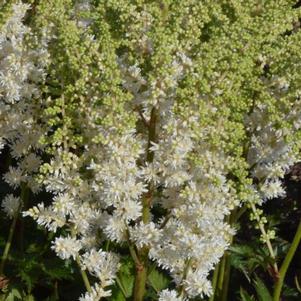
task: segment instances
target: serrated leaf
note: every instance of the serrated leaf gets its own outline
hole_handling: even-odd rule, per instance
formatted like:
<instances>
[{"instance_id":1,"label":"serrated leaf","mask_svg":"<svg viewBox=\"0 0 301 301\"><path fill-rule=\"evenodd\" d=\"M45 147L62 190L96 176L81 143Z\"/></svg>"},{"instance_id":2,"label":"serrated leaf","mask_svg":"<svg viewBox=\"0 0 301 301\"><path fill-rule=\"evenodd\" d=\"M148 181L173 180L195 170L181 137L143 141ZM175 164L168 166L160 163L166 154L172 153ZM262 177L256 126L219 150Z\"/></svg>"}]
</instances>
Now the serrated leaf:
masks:
<instances>
[{"instance_id":1,"label":"serrated leaf","mask_svg":"<svg viewBox=\"0 0 301 301\"><path fill-rule=\"evenodd\" d=\"M42 269L44 273L51 277L52 279L61 280L66 279L64 280L69 280L73 279L73 277L70 272L70 268L67 266L62 264L61 260L60 260L57 258L52 258L48 260L44 260L44 264L42 265Z\"/></svg>"},{"instance_id":2,"label":"serrated leaf","mask_svg":"<svg viewBox=\"0 0 301 301\"><path fill-rule=\"evenodd\" d=\"M128 257L123 260L121 267L118 273L118 275L117 282L120 290L122 291L126 298L128 298L132 296L133 292L135 278L134 274L135 272L134 268L134 264L131 259L131 258Z\"/></svg>"},{"instance_id":3,"label":"serrated leaf","mask_svg":"<svg viewBox=\"0 0 301 301\"><path fill-rule=\"evenodd\" d=\"M29 292L30 291L31 291L36 283L38 282L38 278L33 275L35 273L30 273L30 271L20 271L18 274L18 275L22 281L23 281L26 286Z\"/></svg>"},{"instance_id":4,"label":"serrated leaf","mask_svg":"<svg viewBox=\"0 0 301 301\"><path fill-rule=\"evenodd\" d=\"M259 301L273 301L269 291L265 285L262 280L257 277L256 276L256 280L254 282L254 286L257 293L257 294Z\"/></svg>"},{"instance_id":5,"label":"serrated leaf","mask_svg":"<svg viewBox=\"0 0 301 301\"><path fill-rule=\"evenodd\" d=\"M251 255L254 253L253 248L247 245L232 245L232 247L231 245L229 249L230 251L230 252L238 254L242 256L250 257L248 256Z\"/></svg>"},{"instance_id":6,"label":"serrated leaf","mask_svg":"<svg viewBox=\"0 0 301 301\"><path fill-rule=\"evenodd\" d=\"M148 276L148 281L157 293L158 292L168 287L170 281L167 276L155 269L154 268Z\"/></svg>"},{"instance_id":7,"label":"serrated leaf","mask_svg":"<svg viewBox=\"0 0 301 301\"><path fill-rule=\"evenodd\" d=\"M251 282L250 275L249 277L249 272L247 264L248 263L239 256L233 256L233 254L230 255L230 260L231 266L232 266L236 269L241 271L245 276L249 282Z\"/></svg>"}]
</instances>

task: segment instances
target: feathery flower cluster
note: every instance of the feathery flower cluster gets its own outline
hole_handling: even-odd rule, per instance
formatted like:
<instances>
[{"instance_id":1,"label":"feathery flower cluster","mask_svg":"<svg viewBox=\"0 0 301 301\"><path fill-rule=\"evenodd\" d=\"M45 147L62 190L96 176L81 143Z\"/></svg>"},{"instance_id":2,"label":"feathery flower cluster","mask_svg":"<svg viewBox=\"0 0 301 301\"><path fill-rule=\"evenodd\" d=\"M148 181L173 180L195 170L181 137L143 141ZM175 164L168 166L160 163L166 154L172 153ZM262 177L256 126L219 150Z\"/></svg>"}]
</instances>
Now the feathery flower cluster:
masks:
<instances>
[{"instance_id":1,"label":"feathery flower cluster","mask_svg":"<svg viewBox=\"0 0 301 301\"><path fill-rule=\"evenodd\" d=\"M81 248L80 242L75 239L76 238L72 238L69 236L65 237L57 237L54 242L52 248L60 258L64 259L68 259L72 256L74 260L75 259L78 253L78 252Z\"/></svg>"},{"instance_id":2,"label":"feathery flower cluster","mask_svg":"<svg viewBox=\"0 0 301 301\"><path fill-rule=\"evenodd\" d=\"M101 298L107 297L111 296L111 291L109 290L104 290L101 286L96 283L92 288L92 290L89 294L89 292L87 292L82 296L79 299L79 301L92 301L101 300Z\"/></svg>"},{"instance_id":3,"label":"feathery flower cluster","mask_svg":"<svg viewBox=\"0 0 301 301\"><path fill-rule=\"evenodd\" d=\"M249 5L242 6L239 0L224 4L211 1L205 3L197 0L152 2L146 1L84 1L58 0L37 4L30 29L21 22L28 7L21 3L14 5L0 35L0 118L1 146L7 143L15 160L3 178L14 190L24 183L34 192L44 189L53 196L51 205L39 204L23 213L55 233L61 227L64 234L54 240L52 248L61 259L77 259L82 267L97 279L91 290L80 297L81 301L95 301L111 295L109 286L113 285L120 266L119 247L128 246L138 273L146 270L150 260L171 276L178 290L159 291L159 301L178 301L211 295L210 273L228 248L235 231L226 221L232 210L246 200L260 205L264 200L285 195L280 181L291 165L297 161L300 141L301 116L297 90L298 76L293 73L289 79L281 63L282 58L273 48L292 51L286 65L300 64L300 54L292 47L294 35L278 39L293 27L292 22L299 14L289 6L289 0L263 7L261 16L252 21L254 0L248 0ZM17 203L13 197L8 197L2 206L10 217ZM111 250L103 251L104 243L114 242ZM276 29L272 21L280 16L281 21ZM28 40L39 41L33 49ZM271 74L265 74L266 67L268 63ZM257 33L257 37L249 36L249 32ZM144 296L136 296L136 300L142 300Z\"/></svg>"},{"instance_id":4,"label":"feathery flower cluster","mask_svg":"<svg viewBox=\"0 0 301 301\"><path fill-rule=\"evenodd\" d=\"M258 180L260 184L259 190L263 199L270 199L284 196L285 192L280 180L294 163L297 161L295 150L297 141L289 141L289 136L292 135L296 128L289 129L284 127L278 128L280 126L269 116L268 109L265 105L254 108L253 113L249 116L248 121L252 123L247 125L252 132L251 141L251 146L248 153L248 161L252 169L252 176ZM283 118L289 119L291 118L290 114L284 115L283 113ZM294 111L298 108L294 104L293 111ZM255 119L256 121L256 125L254 125Z\"/></svg>"},{"instance_id":5,"label":"feathery flower cluster","mask_svg":"<svg viewBox=\"0 0 301 301\"><path fill-rule=\"evenodd\" d=\"M14 159L15 164L11 165L3 178L13 189L17 189L23 183L35 193L39 191L40 186L35 177L39 169L42 162L40 155L43 148L38 141L44 131L44 125L38 121L42 101L38 99L40 96L39 86L45 77L45 69L48 59L47 50L41 46L35 47L33 45L38 43L30 28L22 23L27 11L31 6L20 2L11 6L11 13L6 21L3 25L0 32L0 117L1 121L0 126L1 147L8 145L11 157Z\"/></svg>"},{"instance_id":6,"label":"feathery flower cluster","mask_svg":"<svg viewBox=\"0 0 301 301\"><path fill-rule=\"evenodd\" d=\"M105 287L110 285L114 283L114 279L119 268L119 260L117 255L99 250L98 253L94 248L90 251L85 253L81 256L82 264L84 268L89 270L89 272L100 280L102 286Z\"/></svg>"},{"instance_id":7,"label":"feathery flower cluster","mask_svg":"<svg viewBox=\"0 0 301 301\"><path fill-rule=\"evenodd\" d=\"M11 194L7 194L9 195L6 195L2 202L2 210L9 216L7 217L13 218L18 212L21 206L21 201L19 197L15 197L15 196Z\"/></svg>"},{"instance_id":8,"label":"feathery flower cluster","mask_svg":"<svg viewBox=\"0 0 301 301\"><path fill-rule=\"evenodd\" d=\"M162 290L159 295L159 299L157 300L162 301L181 301L184 300L180 297L177 297L177 292L173 290L170 290L172 291L165 289L167 290Z\"/></svg>"}]
</instances>

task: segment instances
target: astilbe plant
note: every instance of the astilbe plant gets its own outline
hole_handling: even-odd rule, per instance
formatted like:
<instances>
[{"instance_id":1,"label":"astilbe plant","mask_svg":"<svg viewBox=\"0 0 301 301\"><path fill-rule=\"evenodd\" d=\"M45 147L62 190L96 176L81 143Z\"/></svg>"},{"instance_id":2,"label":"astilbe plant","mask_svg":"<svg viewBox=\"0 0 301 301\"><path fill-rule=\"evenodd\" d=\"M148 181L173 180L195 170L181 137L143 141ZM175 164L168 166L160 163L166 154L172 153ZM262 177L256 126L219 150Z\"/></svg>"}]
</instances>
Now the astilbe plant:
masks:
<instances>
[{"instance_id":1,"label":"astilbe plant","mask_svg":"<svg viewBox=\"0 0 301 301\"><path fill-rule=\"evenodd\" d=\"M197 1L159 1L105 0L85 1L57 0L53 1L34 1L31 7L19 2L10 6L0 34L0 67L1 133L3 145L8 144L14 161L4 178L13 187L36 191L42 188L53 195L52 205L46 206L43 202L24 212L50 231L63 233L53 241L53 249L61 259L74 259L80 267L87 290L79 300L98 300L111 295L111 285L115 282L122 257L131 256L136 268L133 300L142 301L145 295L147 277L151 266L161 267L172 279L169 288L158 293L158 301L181 301L211 295L213 291L210 280L210 273L228 248L235 231L228 222L231 211L247 203L273 258L272 232L265 229L259 206L266 200L285 195L280 180L298 159L301 120L300 101L300 32L293 29L301 11L293 8L294 1ZM7 196L1 205L11 218L19 209L17 196ZM91 287L86 271L93 276L95 282Z\"/></svg>"}]
</instances>

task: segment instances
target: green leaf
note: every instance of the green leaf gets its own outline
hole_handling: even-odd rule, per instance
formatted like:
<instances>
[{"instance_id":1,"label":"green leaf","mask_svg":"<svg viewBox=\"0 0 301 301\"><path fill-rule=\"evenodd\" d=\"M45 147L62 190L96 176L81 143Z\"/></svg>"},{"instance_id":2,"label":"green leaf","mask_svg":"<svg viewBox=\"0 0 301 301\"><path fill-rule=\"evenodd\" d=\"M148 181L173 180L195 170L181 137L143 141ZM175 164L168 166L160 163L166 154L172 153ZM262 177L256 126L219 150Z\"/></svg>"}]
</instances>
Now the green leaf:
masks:
<instances>
[{"instance_id":1,"label":"green leaf","mask_svg":"<svg viewBox=\"0 0 301 301\"><path fill-rule=\"evenodd\" d=\"M241 271L245 276L250 283L251 281L249 274L249 270L247 264L247 262L239 256L232 254L230 254L230 260L231 266L232 266L236 269Z\"/></svg>"},{"instance_id":2,"label":"green leaf","mask_svg":"<svg viewBox=\"0 0 301 301\"><path fill-rule=\"evenodd\" d=\"M14 288L12 288L5 300L6 301L15 301L16 299L18 300L22 300L22 297L18 289Z\"/></svg>"},{"instance_id":3,"label":"green leaf","mask_svg":"<svg viewBox=\"0 0 301 301\"><path fill-rule=\"evenodd\" d=\"M247 293L241 286L240 289L240 296L242 301L254 301L254 298Z\"/></svg>"},{"instance_id":4,"label":"green leaf","mask_svg":"<svg viewBox=\"0 0 301 301\"><path fill-rule=\"evenodd\" d=\"M126 301L126 299L123 294L120 290L117 290L113 291L113 293L110 299L108 300L113 301Z\"/></svg>"},{"instance_id":5,"label":"green leaf","mask_svg":"<svg viewBox=\"0 0 301 301\"><path fill-rule=\"evenodd\" d=\"M148 280L149 284L153 287L156 292L158 292L164 289L168 286L170 282L169 278L162 273L157 270L158 269L153 269L149 275L148 276Z\"/></svg>"},{"instance_id":6,"label":"green leaf","mask_svg":"<svg viewBox=\"0 0 301 301\"><path fill-rule=\"evenodd\" d=\"M64 265L62 265L62 261L60 259L56 258L52 258L48 259L45 259L41 268L42 268L43 272L53 279L59 280L63 280L64 279L69 280L73 279L73 277L70 272L70 268L68 266Z\"/></svg>"},{"instance_id":7,"label":"green leaf","mask_svg":"<svg viewBox=\"0 0 301 301\"><path fill-rule=\"evenodd\" d=\"M131 258L130 257L126 257L123 261L120 269L118 275L117 283L119 288L122 292L124 294L125 298L128 298L132 296L133 292L135 278L134 273L135 273L134 264Z\"/></svg>"},{"instance_id":8,"label":"green leaf","mask_svg":"<svg viewBox=\"0 0 301 301\"><path fill-rule=\"evenodd\" d=\"M26 253L30 254L33 253L39 253L41 250L41 245L39 245L35 243L31 243L26 249Z\"/></svg>"},{"instance_id":9,"label":"green leaf","mask_svg":"<svg viewBox=\"0 0 301 301\"><path fill-rule=\"evenodd\" d=\"M30 294L31 295L27 295L24 299L24 301L35 301L35 300L34 296Z\"/></svg>"},{"instance_id":10,"label":"green leaf","mask_svg":"<svg viewBox=\"0 0 301 301\"><path fill-rule=\"evenodd\" d=\"M230 249L230 252L238 254L244 256L248 257L253 254L253 250L252 247L251 247L247 245L236 245L238 244L230 246L229 251Z\"/></svg>"},{"instance_id":11,"label":"green leaf","mask_svg":"<svg viewBox=\"0 0 301 301\"><path fill-rule=\"evenodd\" d=\"M269 291L265 285L262 281L262 280L257 277L256 276L256 280L254 282L254 286L258 296L259 301L273 301Z\"/></svg>"},{"instance_id":12,"label":"green leaf","mask_svg":"<svg viewBox=\"0 0 301 301\"><path fill-rule=\"evenodd\" d=\"M31 291L37 282L38 282L39 278L34 275L33 271L21 270L18 274L18 275L23 282L25 284L28 291Z\"/></svg>"}]
</instances>

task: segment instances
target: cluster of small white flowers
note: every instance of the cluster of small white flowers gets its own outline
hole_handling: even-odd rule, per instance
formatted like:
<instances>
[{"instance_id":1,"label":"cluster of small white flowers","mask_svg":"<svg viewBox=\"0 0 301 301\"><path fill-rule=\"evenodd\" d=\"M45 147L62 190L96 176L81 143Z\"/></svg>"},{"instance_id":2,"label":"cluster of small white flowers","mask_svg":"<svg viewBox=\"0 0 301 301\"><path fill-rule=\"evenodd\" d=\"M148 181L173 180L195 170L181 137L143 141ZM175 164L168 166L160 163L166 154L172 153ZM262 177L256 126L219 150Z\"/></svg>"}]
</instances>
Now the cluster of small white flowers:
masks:
<instances>
[{"instance_id":1,"label":"cluster of small white flowers","mask_svg":"<svg viewBox=\"0 0 301 301\"><path fill-rule=\"evenodd\" d=\"M260 105L255 107L251 115L247 119L247 124L248 128L251 133L251 145L248 154L248 162L251 168L252 176L259 181L258 191L262 194L262 199L270 199L285 196L285 191L282 185L281 180L292 165L296 163L298 159L294 150L295 142L293 141L289 142L287 138L295 129L282 128L278 129L276 124L269 117L268 106ZM299 111L297 102L289 115L284 116L288 121L296 117L296 110Z\"/></svg>"},{"instance_id":2,"label":"cluster of small white flowers","mask_svg":"<svg viewBox=\"0 0 301 301\"><path fill-rule=\"evenodd\" d=\"M263 182L265 183L260 187L260 190L263 194L266 199L271 199L285 196L286 193L284 189L280 180L276 178L276 179L271 180Z\"/></svg>"},{"instance_id":3,"label":"cluster of small white flowers","mask_svg":"<svg viewBox=\"0 0 301 301\"><path fill-rule=\"evenodd\" d=\"M104 231L110 239L120 242L125 239L126 229L130 222L139 219L142 214L142 205L139 201L140 197L146 190L145 185L140 178L140 171L137 165L137 160L142 153L142 149L133 133L129 133L119 137L114 136L108 137L108 142L100 158L95 157L95 162L89 167L95 174L95 179L93 183L93 188L97 194L104 208L114 207L113 213L108 217L104 226Z\"/></svg>"},{"instance_id":4,"label":"cluster of small white flowers","mask_svg":"<svg viewBox=\"0 0 301 301\"><path fill-rule=\"evenodd\" d=\"M43 225L44 226L50 231L56 232L56 231L58 227L62 227L64 226L66 222L65 215L60 212L55 212L52 208L44 207L44 203L41 203L31 208L27 211L23 212L23 216L29 216L35 219L39 225Z\"/></svg>"},{"instance_id":5,"label":"cluster of small white flowers","mask_svg":"<svg viewBox=\"0 0 301 301\"><path fill-rule=\"evenodd\" d=\"M155 223L151 222L147 224L141 223L137 225L133 228L132 227L130 232L131 236L131 238L141 249L144 245L149 247L154 245L159 242L159 241L162 237L162 230L161 230L157 228L156 227Z\"/></svg>"},{"instance_id":6,"label":"cluster of small white flowers","mask_svg":"<svg viewBox=\"0 0 301 301\"><path fill-rule=\"evenodd\" d=\"M48 165L46 165L49 170L48 175L43 181L46 189L54 195L52 205L45 207L43 203L37 205L25 212L24 215L31 216L36 220L38 224L43 225L51 231L55 231L60 228L72 225L73 237L59 237L55 239L52 248L60 258L65 259L79 257L83 269L87 269L94 277L97 277L101 285L96 283L90 292L81 297L80 300L100 300L100 298L110 296L112 291L103 289L113 283L119 267L119 261L117 256L111 253L94 249L101 243L97 238L100 228L108 232L108 236L113 235L117 236L114 226L115 223L122 222L122 226L120 230L124 235L125 227L124 219L127 222L140 216L141 205L133 200L127 198L119 193L121 189L112 185L112 190L109 190L109 184L105 185L105 181L111 181L113 184L113 176L118 175L118 169L114 170L114 175L110 176L105 170L95 174L93 181L86 181L81 178L78 170L80 165L80 160L76 155L59 148L56 154ZM103 209L116 204L119 204L114 212L114 217L107 214ZM92 162L88 169L93 172L98 171L97 164ZM121 164L128 158L115 158ZM103 195L99 194L100 189L107 194L107 198ZM126 197L132 193L136 196L136 192L127 191ZM110 148L115 149L116 145L110 144ZM90 203L89 200L97 200L97 203ZM108 153L108 157L112 156L113 161L113 153ZM108 161L107 172L109 169L109 163L113 163ZM112 226L114 230L110 230L110 225ZM123 178L126 179L126 173ZM114 198L115 202L110 199ZM122 169L122 165L118 166Z\"/></svg>"},{"instance_id":7,"label":"cluster of small white flowers","mask_svg":"<svg viewBox=\"0 0 301 301\"><path fill-rule=\"evenodd\" d=\"M13 218L14 218L17 213L19 210L21 205L21 201L19 197L15 197L15 196L11 194L7 194L9 195L6 195L2 202L2 210L6 213L8 217Z\"/></svg>"},{"instance_id":8,"label":"cluster of small white flowers","mask_svg":"<svg viewBox=\"0 0 301 301\"><path fill-rule=\"evenodd\" d=\"M14 189L19 188L23 182L34 194L40 190L40 186L35 177L41 164L41 158L39 153L42 148L38 141L43 132L43 128L37 121L38 117L37 112L40 108L40 106L38 98L40 94L38 86L45 77L45 67L47 63L47 51L42 47L37 47L34 49L27 44L29 40L34 42L34 37L29 27L23 24L23 20L27 11L31 7L21 2L19 2L11 6L11 14L1 28L0 35L0 124L1 149L7 144L14 162L7 171L2 178ZM5 205L9 206L8 200L11 200L11 206L17 208L17 201L9 196ZM10 217L12 215L7 212Z\"/></svg>"},{"instance_id":9,"label":"cluster of small white flowers","mask_svg":"<svg viewBox=\"0 0 301 301\"><path fill-rule=\"evenodd\" d=\"M20 186L24 179L23 170L22 172L21 168L16 168L11 166L10 165L9 170L3 177L5 181L6 182L13 188L15 189Z\"/></svg>"},{"instance_id":10,"label":"cluster of small white flowers","mask_svg":"<svg viewBox=\"0 0 301 301\"><path fill-rule=\"evenodd\" d=\"M235 233L223 220L238 203L234 196L230 191L230 187L226 181L227 163L222 153L218 151L214 152L204 151L202 144L198 142L195 134L192 129L197 122L197 118L193 116L184 120L174 116L170 110L168 120L161 118L157 124L158 138L158 143L152 143L150 150L155 154L152 163L146 163L142 170L142 176L147 183L151 183L162 189L162 196L156 198L155 202L167 210L169 214L166 223L163 219L157 224L152 221L147 224L139 224L130 230L130 237L139 247L150 246L149 256L162 267L170 271L172 276L177 284L183 286L186 293L190 298L199 295L209 295L211 291L210 283L207 278L209 273L222 255L229 244L229 238ZM189 155L193 150L203 164L197 165L189 160ZM188 261L192 262L193 267L185 280L182 276ZM160 114L162 108L158 105ZM203 129L205 134L207 129ZM168 113L165 112L162 117Z\"/></svg>"},{"instance_id":11,"label":"cluster of small white flowers","mask_svg":"<svg viewBox=\"0 0 301 301\"><path fill-rule=\"evenodd\" d=\"M24 37L28 32L30 30L21 22L24 16L29 7L28 5L19 3L13 6L13 13L1 30L0 35L0 51L1 55L0 59L0 96L2 100L9 103L13 103L20 100L23 96L30 97L35 91L35 87L28 82L29 77L35 78L31 76L32 71L37 71L33 64L33 62L23 43ZM37 79L39 76L37 73Z\"/></svg>"},{"instance_id":12,"label":"cluster of small white flowers","mask_svg":"<svg viewBox=\"0 0 301 301\"><path fill-rule=\"evenodd\" d=\"M227 163L221 151L204 151L204 145L198 141L200 133L196 134L193 129L198 122L197 117L181 118L173 113L173 88L185 68L177 65L180 70L178 75L172 68L169 79L158 79L158 83L166 81L166 86L161 86L158 101L153 102L154 96L148 97L141 96L141 84L145 85L144 89L154 89L154 83L148 83L142 79L132 81L125 78L126 88L143 99L142 104L144 117L149 121L155 109L157 115L156 130L157 141L147 141L147 136L133 128L118 134L118 128L98 128L102 134L102 144L98 144L87 142L82 158L59 148L49 165L49 172L44 181L47 190L55 194L53 204L46 209L38 210L34 208L27 212L40 223L51 229L71 224L76 231L77 237L72 239L81 242L82 249L86 249L85 255L80 255L81 249L76 249L84 267L93 275L99 278L101 291L113 280L118 268L117 264L107 264L109 253L94 250L101 241L95 242L97 229L101 229L106 238L121 244L129 240L139 249L145 247L149 248L149 257L162 267L170 272L176 284L183 287L185 294L189 297L210 294L211 290L208 275L225 251L234 232L223 220L237 203L226 179L227 171ZM148 222L142 222L143 214L143 200L152 189L162 190L151 202L150 211L154 205L159 206L170 213L167 219L162 218L156 223L151 214ZM91 174L90 180L84 180L79 171L83 163L90 158L90 165L86 168ZM66 246L53 247L61 258L76 255L68 252ZM201 162L197 164L189 158L193 151ZM174 292L164 292L161 297L167 300L173 296ZM98 296L97 289L91 294L86 293L85 300ZM130 68L131 76L139 76L139 68ZM183 272L187 267L187 262L191 263L190 273L185 278ZM190 60L182 54L181 58L188 66ZM61 218L62 224L58 226L57 217ZM204 133L209 131L204 127ZM154 159L149 159L151 153Z\"/></svg>"},{"instance_id":13,"label":"cluster of small white flowers","mask_svg":"<svg viewBox=\"0 0 301 301\"><path fill-rule=\"evenodd\" d=\"M85 295L79 298L79 301L97 301L101 300L101 298L107 297L111 296L111 291L109 290L104 290L104 288L98 284L97 283L90 289L92 290L90 293L88 292L85 293Z\"/></svg>"},{"instance_id":14,"label":"cluster of small white flowers","mask_svg":"<svg viewBox=\"0 0 301 301\"><path fill-rule=\"evenodd\" d=\"M246 200L251 204L252 212L250 216L251 220L256 220L262 226L268 221L263 215L263 210L255 208L267 200L275 198L283 198L286 194L282 181L285 175L294 164L301 160L296 150L300 149L299 142L291 138L300 128L301 113L300 108L300 100L296 99L290 104L289 113L279 110L276 121L267 104L258 104L254 103L251 114L246 117L246 126L250 136L250 145L247 156L247 161L250 167L251 177L255 180L252 186L247 189L248 191ZM271 96L279 99L287 92L290 85L285 79L274 76L270 79L262 78ZM262 231L261 238L263 243L275 238L275 230ZM288 122L291 126L279 125L279 119ZM281 109L280 100L279 103Z\"/></svg>"},{"instance_id":15,"label":"cluster of small white flowers","mask_svg":"<svg viewBox=\"0 0 301 301\"><path fill-rule=\"evenodd\" d=\"M97 251L93 248L92 250L81 255L81 261L84 268L89 270L89 272L100 280L102 287L108 286L114 283L114 279L119 268L119 261L118 256L112 253L102 251L102 250Z\"/></svg>"},{"instance_id":16,"label":"cluster of small white flowers","mask_svg":"<svg viewBox=\"0 0 301 301\"><path fill-rule=\"evenodd\" d=\"M172 189L183 184L191 179L191 175L187 171L188 167L187 156L194 146L193 143L193 133L189 127L191 122L196 122L192 116L190 121L182 120L171 118L168 120L167 124L163 124L162 129L162 137L159 144L153 144L151 150L155 152L156 156L153 165L161 177L161 182L164 186Z\"/></svg>"},{"instance_id":17,"label":"cluster of small white flowers","mask_svg":"<svg viewBox=\"0 0 301 301\"><path fill-rule=\"evenodd\" d=\"M157 301L181 301L184 300L180 297L177 297L177 292L173 290L172 290L164 289L166 290L162 290L159 294L159 300Z\"/></svg>"},{"instance_id":18,"label":"cluster of small white flowers","mask_svg":"<svg viewBox=\"0 0 301 301\"><path fill-rule=\"evenodd\" d=\"M190 297L197 296L201 296L201 297L210 295L212 294L212 290L211 283L205 278L209 275L201 275L205 272L203 270L197 269L199 270L192 271L190 270L185 280L184 281L187 285L186 289Z\"/></svg>"},{"instance_id":19,"label":"cluster of small white flowers","mask_svg":"<svg viewBox=\"0 0 301 301\"><path fill-rule=\"evenodd\" d=\"M74 238L73 238L69 236L65 237L57 237L54 242L52 248L61 259L69 259L71 256L74 260L78 254L79 250L81 249L81 245L79 241Z\"/></svg>"},{"instance_id":20,"label":"cluster of small white flowers","mask_svg":"<svg viewBox=\"0 0 301 301\"><path fill-rule=\"evenodd\" d=\"M111 295L111 291L104 289L113 284L120 265L118 256L110 252L102 251L101 244L105 241L112 241L118 245L134 244L135 251L147 250L147 257L169 273L177 287L183 290L180 297L175 290L165 290L159 293L159 301L180 301L211 294L212 290L209 278L210 272L219 261L227 248L235 232L225 220L233 208L241 204L228 176L231 169L231 157L221 148L216 146L208 137L208 133L218 130L211 125L200 127L199 107L195 104L187 111L177 103L176 93L181 81L193 68L193 58L175 42L162 65L145 75L141 62L131 53L123 53L117 60L116 65L121 78L118 85L132 97L126 104L116 104L114 121L105 118L106 110L96 104L101 97L92 89L87 92L90 102L85 103L86 116L83 124L77 121L78 130L83 136L81 148L69 144L68 129L63 131L63 141L51 144L52 156L49 163L42 165L42 147L38 142L41 133L52 133L53 129L47 132L36 120L36 106L21 100L36 94L36 87L31 86L32 63L20 79L10 65L9 54L4 54L5 66L0 65L0 75L6 73L5 78L12 77L17 84L11 92L7 83L0 79L0 91L5 99L3 112L11 111L10 118L0 130L6 133L3 140L10 142L13 158L17 159L19 165L10 167L3 179L16 189L24 182L35 192L40 186L34 184L34 175L40 169L41 180L47 192L53 193L53 203L47 207L42 202L24 213L52 232L63 227L71 232L72 236L58 237L54 240L52 248L61 259L78 258L83 268L99 280L81 299L81 301L94 301ZM285 141L286 132L276 129L266 116L269 112L265 106L257 106L246 120L246 126L251 133L251 145L248 155L248 162L252 170L252 176L261 182L250 190L257 201L285 195L280 180L296 159L293 155L292 146ZM153 19L152 15L143 9L132 13L134 20L130 26L128 39L137 42L137 53L152 56L156 46L148 35ZM14 11L15 23L19 25L20 34L14 36L22 50L18 55L24 57L25 62L32 62L23 46L23 38L28 29L21 24L25 6L16 5ZM74 26L79 26L85 42L94 40L85 31L91 20L80 19ZM91 1L78 1L72 14L91 10ZM216 107L204 100L201 109L210 113L215 118ZM285 90L289 87L283 80L276 88ZM295 119L296 127L301 126L296 112L290 117ZM98 60L91 68L106 68ZM85 66L87 73L94 74L89 66ZM158 207L162 213L152 216ZM4 204L3 208L9 214L9 206ZM216 98L223 92L215 91ZM97 52L96 42L91 46ZM63 120L69 120L70 116L63 116ZM123 119L131 121L124 125ZM213 122L222 123L222 118ZM13 125L12 130L5 125ZM12 26L9 20L6 27ZM11 202L12 209L16 202Z\"/></svg>"}]
</instances>

